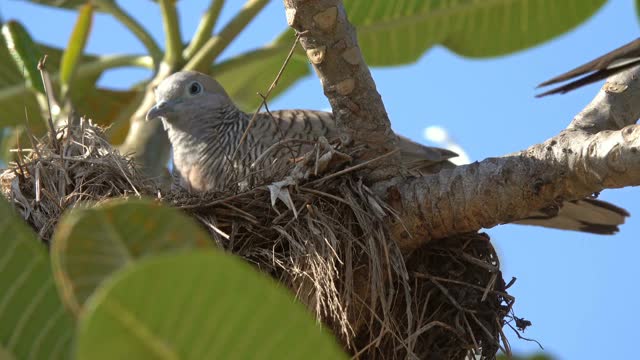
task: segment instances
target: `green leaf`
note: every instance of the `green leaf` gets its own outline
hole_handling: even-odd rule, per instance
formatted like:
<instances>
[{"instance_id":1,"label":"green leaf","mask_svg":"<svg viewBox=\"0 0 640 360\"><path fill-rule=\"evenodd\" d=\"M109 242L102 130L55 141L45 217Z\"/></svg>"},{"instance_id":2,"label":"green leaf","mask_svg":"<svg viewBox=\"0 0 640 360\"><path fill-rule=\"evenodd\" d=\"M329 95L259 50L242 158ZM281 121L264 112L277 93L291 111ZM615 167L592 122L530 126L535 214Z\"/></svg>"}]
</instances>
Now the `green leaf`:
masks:
<instances>
[{"instance_id":1,"label":"green leaf","mask_svg":"<svg viewBox=\"0 0 640 360\"><path fill-rule=\"evenodd\" d=\"M440 0L411 0L401 1L375 0L345 0L345 8L350 20L357 28L359 43L368 65L383 66L404 64L416 61L427 50L434 45L441 44L460 55L472 57L485 57L503 55L530 47L555 37L575 27L586 20L605 4L607 0L493 0L489 1L463 0L444 1Z\"/></svg>"},{"instance_id":2,"label":"green leaf","mask_svg":"<svg viewBox=\"0 0 640 360\"><path fill-rule=\"evenodd\" d=\"M63 55L60 70L60 79L63 89L68 89L70 85L79 60L84 51L88 37L90 33L92 24L94 8L92 4L85 4L78 10L78 18L68 42L67 47Z\"/></svg>"},{"instance_id":3,"label":"green leaf","mask_svg":"<svg viewBox=\"0 0 640 360\"><path fill-rule=\"evenodd\" d=\"M4 198L0 198L0 259L0 346L3 351L15 359L68 359L70 354L70 346L73 334L73 324L71 316L64 308L56 291L46 250L34 233L14 211Z\"/></svg>"},{"instance_id":4,"label":"green leaf","mask_svg":"<svg viewBox=\"0 0 640 360\"><path fill-rule=\"evenodd\" d=\"M24 27L19 23L15 21L10 21L2 25L2 34L6 43L6 46L11 57L20 74L22 74L27 84L31 89L45 95L45 91L38 68L38 63L42 56L40 49L35 43L30 35Z\"/></svg>"},{"instance_id":5,"label":"green leaf","mask_svg":"<svg viewBox=\"0 0 640 360\"><path fill-rule=\"evenodd\" d=\"M38 4L56 7L63 8L75 9L90 2L90 0L27 0L30 2ZM112 2L115 0L107 0Z\"/></svg>"},{"instance_id":6,"label":"green leaf","mask_svg":"<svg viewBox=\"0 0 640 360\"><path fill-rule=\"evenodd\" d=\"M89 0L27 0L27 1L43 5L58 7L63 8L76 8L91 1ZM106 0L109 2L114 2L114 0ZM172 1L177 3L177 0ZM157 0L152 1L157 2Z\"/></svg>"},{"instance_id":7,"label":"green leaf","mask_svg":"<svg viewBox=\"0 0 640 360\"><path fill-rule=\"evenodd\" d=\"M76 314L80 312L85 301L101 283L115 271L145 256L156 253L196 247L209 248L213 246L210 237L192 220L177 210L146 200L130 200L118 199L105 202L99 206L73 209L62 217L54 233L51 251L55 279L66 305Z\"/></svg>"},{"instance_id":8,"label":"green leaf","mask_svg":"<svg viewBox=\"0 0 640 360\"><path fill-rule=\"evenodd\" d=\"M22 148L28 147L29 148L31 147L26 136L24 127L20 126L10 127L3 128L0 132L0 162L4 162L5 166L9 162L15 160L16 153L11 152L12 149L16 149L19 141ZM25 141L26 139L28 146L24 146L22 141ZM7 167L0 165L0 168Z\"/></svg>"},{"instance_id":9,"label":"green leaf","mask_svg":"<svg viewBox=\"0 0 640 360\"><path fill-rule=\"evenodd\" d=\"M19 69L14 62L8 50L4 37L0 37L0 106L3 115L0 119L0 127L22 125L26 125L27 119L33 133L38 136L43 133L45 129L42 115L35 97L27 87ZM100 124L109 125L122 116L118 110L127 108L137 101L140 90L118 91L96 88L95 83L101 74L98 74L90 79L74 82L71 98L76 107L79 114L89 116ZM53 74L59 69L62 56L62 52L60 49L37 44L41 54L47 54L47 68ZM83 55L80 64L98 61L95 56Z\"/></svg>"},{"instance_id":10,"label":"green leaf","mask_svg":"<svg viewBox=\"0 0 640 360\"><path fill-rule=\"evenodd\" d=\"M347 359L335 341L285 289L235 256L212 250L174 254L165 254L147 258L118 273L108 280L89 300L86 313L80 318L75 353L79 360L90 359L94 360L127 358L144 359Z\"/></svg>"}]
</instances>

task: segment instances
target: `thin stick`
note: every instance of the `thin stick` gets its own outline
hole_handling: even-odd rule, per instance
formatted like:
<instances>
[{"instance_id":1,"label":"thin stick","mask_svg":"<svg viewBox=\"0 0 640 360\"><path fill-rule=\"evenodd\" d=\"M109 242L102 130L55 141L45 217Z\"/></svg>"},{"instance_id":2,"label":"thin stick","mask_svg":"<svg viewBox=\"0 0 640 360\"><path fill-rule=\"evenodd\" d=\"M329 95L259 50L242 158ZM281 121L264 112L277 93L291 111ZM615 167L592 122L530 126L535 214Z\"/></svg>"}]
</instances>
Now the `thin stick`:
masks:
<instances>
[{"instance_id":1,"label":"thin stick","mask_svg":"<svg viewBox=\"0 0 640 360\"><path fill-rule=\"evenodd\" d=\"M252 168L258 164L268 155L275 149L281 146L285 146L289 143L298 143L315 144L316 142L311 140L301 139L290 138L288 139L284 139L277 142L272 145L260 154L259 156L251 165Z\"/></svg>"},{"instance_id":2,"label":"thin stick","mask_svg":"<svg viewBox=\"0 0 640 360\"><path fill-rule=\"evenodd\" d=\"M325 181L335 177L340 176L353 171L360 169L369 165L373 163L395 154L400 150L396 149L389 152L372 159L356 165L348 168L328 175L322 178L310 182L306 185L310 185Z\"/></svg>"},{"instance_id":3,"label":"thin stick","mask_svg":"<svg viewBox=\"0 0 640 360\"><path fill-rule=\"evenodd\" d=\"M58 147L55 131L55 129L52 118L51 106L50 97L53 96L51 92L52 90L49 85L50 85L50 80L48 77L45 66L47 58L46 53L43 58L38 62L38 69L40 72L43 83L45 90L47 104L49 116L48 121L49 128L49 132L53 146L59 151L59 145Z\"/></svg>"},{"instance_id":4,"label":"thin stick","mask_svg":"<svg viewBox=\"0 0 640 360\"><path fill-rule=\"evenodd\" d=\"M412 274L418 278L428 279L432 278L442 282L446 282L469 287L473 288L477 290L482 291L486 289L480 286L461 281L453 279L449 279L435 276L427 274L415 272ZM500 291L494 290L490 290L491 293L494 293L504 297L510 300L514 300L514 297L506 293Z\"/></svg>"},{"instance_id":5,"label":"thin stick","mask_svg":"<svg viewBox=\"0 0 640 360\"><path fill-rule=\"evenodd\" d=\"M265 104L271 93L274 88L275 88L291 58L295 50L297 44L301 34L297 34L295 39L287 56L274 80L270 86L266 94L262 98L262 100L260 104L250 120L232 156L234 159L238 150L243 143L245 141L249 131L254 124L257 118L257 115Z\"/></svg>"}]
</instances>

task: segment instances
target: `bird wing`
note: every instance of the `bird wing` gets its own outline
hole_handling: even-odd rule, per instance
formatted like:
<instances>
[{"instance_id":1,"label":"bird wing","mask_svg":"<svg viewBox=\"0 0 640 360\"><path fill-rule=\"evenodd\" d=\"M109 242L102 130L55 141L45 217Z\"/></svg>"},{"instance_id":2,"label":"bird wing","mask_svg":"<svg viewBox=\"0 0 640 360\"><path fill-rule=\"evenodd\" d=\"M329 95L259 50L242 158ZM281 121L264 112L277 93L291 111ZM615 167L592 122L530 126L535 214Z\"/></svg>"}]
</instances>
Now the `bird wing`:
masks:
<instances>
[{"instance_id":1,"label":"bird wing","mask_svg":"<svg viewBox=\"0 0 640 360\"><path fill-rule=\"evenodd\" d=\"M263 134L267 134L266 141L272 143L285 138L294 138L314 140L322 136L330 140L334 139L340 136L332 113L319 111L305 110L281 110L268 113L261 113L261 121L265 127L256 129ZM396 135L398 139L397 144L399 148L401 160L407 168L427 172L438 171L436 165L441 165L451 158L458 155L454 152L440 148L425 146L400 135Z\"/></svg>"},{"instance_id":2,"label":"bird wing","mask_svg":"<svg viewBox=\"0 0 640 360\"><path fill-rule=\"evenodd\" d=\"M618 231L618 226L622 224L629 215L625 210L607 202L591 199L583 199L575 201L564 201L560 208L552 209L543 209L533 212L524 219L513 223L519 224L534 225L552 228L588 232L598 234L612 234ZM261 132L265 133L268 139L273 142L275 136L289 138L293 137L313 140L323 135L329 139L339 137L333 115L327 112L303 110L285 110L271 112L268 118L262 118L255 126L269 126L268 130L262 128ZM456 166L447 159L457 156L455 152L440 148L426 146L413 141L401 135L397 135L401 159L406 168L424 174L436 173L443 168L448 168ZM263 125L257 124L263 121Z\"/></svg>"},{"instance_id":3,"label":"bird wing","mask_svg":"<svg viewBox=\"0 0 640 360\"><path fill-rule=\"evenodd\" d=\"M631 216L626 210L607 202L599 200L586 198L581 200L563 202L560 208L553 212L541 210L534 212L524 219L513 223L518 224L543 226L545 227L586 232L605 235L613 234L619 231L619 226L625 222L626 217Z\"/></svg>"}]
</instances>

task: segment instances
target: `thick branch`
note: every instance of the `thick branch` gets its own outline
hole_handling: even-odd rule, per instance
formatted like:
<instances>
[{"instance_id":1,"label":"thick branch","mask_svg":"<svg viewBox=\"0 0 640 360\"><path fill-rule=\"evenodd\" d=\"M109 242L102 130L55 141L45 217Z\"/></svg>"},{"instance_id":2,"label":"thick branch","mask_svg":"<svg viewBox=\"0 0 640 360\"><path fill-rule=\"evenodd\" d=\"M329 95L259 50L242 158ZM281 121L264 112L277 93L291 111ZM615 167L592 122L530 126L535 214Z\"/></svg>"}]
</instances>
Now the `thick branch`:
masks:
<instances>
[{"instance_id":1,"label":"thick branch","mask_svg":"<svg viewBox=\"0 0 640 360\"><path fill-rule=\"evenodd\" d=\"M300 41L320 79L325 93L331 105L339 127L356 143L369 145L361 160L370 159L392 151L396 148L395 140L385 108L366 64L359 49L355 29L349 22L341 0L320 0L316 1L294 0L284 0L288 24L300 34ZM390 156L383 162L375 162L375 171L369 174L369 180L382 179L397 174L398 170L395 165L399 163L397 157Z\"/></svg>"},{"instance_id":2,"label":"thick branch","mask_svg":"<svg viewBox=\"0 0 640 360\"><path fill-rule=\"evenodd\" d=\"M165 33L165 48L166 46L165 55L163 61L165 65L171 68L175 68L182 60L182 43L180 29L177 12L176 5L172 0L159 0L162 16L163 26Z\"/></svg>"},{"instance_id":3,"label":"thick branch","mask_svg":"<svg viewBox=\"0 0 640 360\"><path fill-rule=\"evenodd\" d=\"M392 231L403 249L410 250L430 240L490 227L524 218L533 211L564 200L580 199L607 188L617 188L640 185L640 125L631 125L619 131L605 131L593 134L578 130L566 130L557 136L519 153L499 158L491 158L468 165L445 170L433 175L408 179L397 178L381 186L378 190L385 191L389 202L398 211L401 222L393 224Z\"/></svg>"},{"instance_id":4,"label":"thick branch","mask_svg":"<svg viewBox=\"0 0 640 360\"><path fill-rule=\"evenodd\" d=\"M604 130L618 130L628 125L635 123L640 116L640 74L640 66L636 66L615 76L610 77L596 96L573 120L568 128L571 129L580 129L593 133Z\"/></svg>"}]
</instances>

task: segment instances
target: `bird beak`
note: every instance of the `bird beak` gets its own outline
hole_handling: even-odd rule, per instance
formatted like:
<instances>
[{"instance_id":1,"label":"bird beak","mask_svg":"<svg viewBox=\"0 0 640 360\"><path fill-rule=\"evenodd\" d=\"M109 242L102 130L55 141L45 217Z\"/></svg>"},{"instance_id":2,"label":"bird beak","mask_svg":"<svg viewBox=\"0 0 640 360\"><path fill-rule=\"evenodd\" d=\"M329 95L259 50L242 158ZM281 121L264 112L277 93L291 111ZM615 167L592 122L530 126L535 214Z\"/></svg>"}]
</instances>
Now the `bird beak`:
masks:
<instances>
[{"instance_id":1,"label":"bird beak","mask_svg":"<svg viewBox=\"0 0 640 360\"><path fill-rule=\"evenodd\" d=\"M156 119L156 118L165 116L169 111L170 109L169 103L167 101L163 101L158 103L147 112L146 117L146 121L148 121Z\"/></svg>"}]
</instances>

